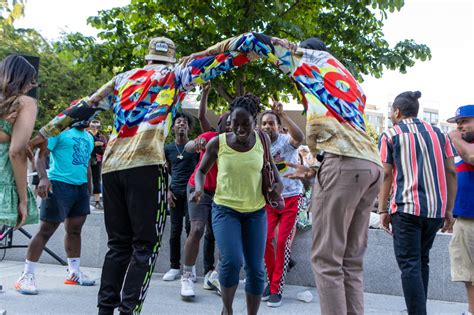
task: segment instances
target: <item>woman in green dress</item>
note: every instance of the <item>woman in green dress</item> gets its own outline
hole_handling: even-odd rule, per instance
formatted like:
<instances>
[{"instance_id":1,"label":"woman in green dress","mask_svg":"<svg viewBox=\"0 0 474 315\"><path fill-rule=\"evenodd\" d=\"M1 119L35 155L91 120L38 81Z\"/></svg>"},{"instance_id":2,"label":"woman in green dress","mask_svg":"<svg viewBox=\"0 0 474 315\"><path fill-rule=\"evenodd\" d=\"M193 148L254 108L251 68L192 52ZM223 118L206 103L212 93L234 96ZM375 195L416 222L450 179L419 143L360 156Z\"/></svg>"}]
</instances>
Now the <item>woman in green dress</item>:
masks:
<instances>
[{"instance_id":1,"label":"woman in green dress","mask_svg":"<svg viewBox=\"0 0 474 315\"><path fill-rule=\"evenodd\" d=\"M35 100L25 94L35 86L36 70L24 57L17 55L10 55L0 62L0 192L0 225L12 226L18 228L25 224L38 223L38 211L35 199L27 183L27 155L25 149L33 131L37 112L37 105Z\"/></svg>"}]
</instances>

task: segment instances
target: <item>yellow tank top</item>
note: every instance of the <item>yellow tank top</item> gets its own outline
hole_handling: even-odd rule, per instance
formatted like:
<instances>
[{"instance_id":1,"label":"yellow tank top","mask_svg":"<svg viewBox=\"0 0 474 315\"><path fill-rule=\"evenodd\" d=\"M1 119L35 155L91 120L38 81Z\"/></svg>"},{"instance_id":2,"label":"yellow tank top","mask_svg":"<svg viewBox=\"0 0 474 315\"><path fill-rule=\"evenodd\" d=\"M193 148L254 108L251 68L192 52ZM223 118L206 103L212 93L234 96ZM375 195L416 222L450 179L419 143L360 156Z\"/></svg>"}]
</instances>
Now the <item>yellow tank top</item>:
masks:
<instances>
[{"instance_id":1,"label":"yellow tank top","mask_svg":"<svg viewBox=\"0 0 474 315\"><path fill-rule=\"evenodd\" d=\"M255 134L256 138L256 142L252 149L246 152L238 152L227 145L226 138L226 133L219 135L219 146L217 164L218 168L217 183L214 201L216 204L225 206L240 212L251 212L256 211L264 207L266 203L262 191L262 175L261 171L263 166L263 147L258 134Z\"/></svg>"}]
</instances>

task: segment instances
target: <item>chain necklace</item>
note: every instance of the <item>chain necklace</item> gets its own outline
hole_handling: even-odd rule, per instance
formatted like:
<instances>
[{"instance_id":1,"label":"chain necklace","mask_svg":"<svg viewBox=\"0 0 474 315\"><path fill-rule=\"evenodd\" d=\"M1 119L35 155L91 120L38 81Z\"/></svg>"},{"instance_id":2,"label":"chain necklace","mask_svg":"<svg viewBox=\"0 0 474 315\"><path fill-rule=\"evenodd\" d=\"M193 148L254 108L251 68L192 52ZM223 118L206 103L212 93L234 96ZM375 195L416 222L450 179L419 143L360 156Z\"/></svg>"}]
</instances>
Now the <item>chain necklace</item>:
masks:
<instances>
[{"instance_id":1,"label":"chain necklace","mask_svg":"<svg viewBox=\"0 0 474 315\"><path fill-rule=\"evenodd\" d=\"M180 161L181 160L184 158L183 154L185 150L185 148L183 148L182 152L180 152L176 143L175 141L175 146L178 153L177 157Z\"/></svg>"}]
</instances>

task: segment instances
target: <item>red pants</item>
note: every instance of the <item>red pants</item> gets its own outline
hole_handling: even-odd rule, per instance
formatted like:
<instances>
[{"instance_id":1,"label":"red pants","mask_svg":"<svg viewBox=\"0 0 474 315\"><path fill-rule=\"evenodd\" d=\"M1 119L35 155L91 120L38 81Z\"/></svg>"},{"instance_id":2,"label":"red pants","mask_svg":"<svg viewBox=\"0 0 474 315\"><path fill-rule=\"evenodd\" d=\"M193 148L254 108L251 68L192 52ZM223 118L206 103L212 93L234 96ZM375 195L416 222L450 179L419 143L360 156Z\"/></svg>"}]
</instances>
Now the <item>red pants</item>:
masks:
<instances>
[{"instance_id":1,"label":"red pants","mask_svg":"<svg viewBox=\"0 0 474 315\"><path fill-rule=\"evenodd\" d=\"M268 205L266 206L267 218L267 235L265 253L264 257L271 294L282 294L285 279L290 257L292 236L294 229L299 204L301 196L296 196L285 198L285 208L281 211L273 208ZM273 241L275 233L275 229L279 223L278 234L276 244L276 253L274 248Z\"/></svg>"}]
</instances>

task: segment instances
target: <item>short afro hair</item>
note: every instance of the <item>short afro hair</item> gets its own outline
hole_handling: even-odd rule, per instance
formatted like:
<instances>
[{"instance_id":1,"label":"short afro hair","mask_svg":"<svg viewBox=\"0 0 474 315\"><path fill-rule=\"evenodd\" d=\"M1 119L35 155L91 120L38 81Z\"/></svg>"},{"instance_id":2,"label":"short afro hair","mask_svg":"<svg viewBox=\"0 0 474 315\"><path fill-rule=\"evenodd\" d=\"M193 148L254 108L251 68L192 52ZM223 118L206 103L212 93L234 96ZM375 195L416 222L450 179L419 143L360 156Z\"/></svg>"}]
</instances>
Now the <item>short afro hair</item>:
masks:
<instances>
[{"instance_id":1,"label":"short afro hair","mask_svg":"<svg viewBox=\"0 0 474 315\"><path fill-rule=\"evenodd\" d=\"M194 125L194 120L192 116L187 113L183 112L177 112L174 117L172 123L171 127L173 127L175 123L178 118L185 118L187 121L189 128L192 129Z\"/></svg>"}]
</instances>

